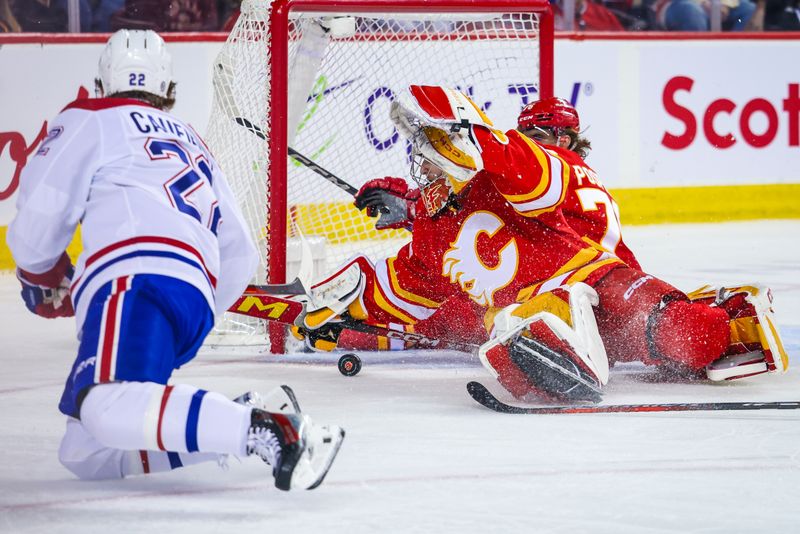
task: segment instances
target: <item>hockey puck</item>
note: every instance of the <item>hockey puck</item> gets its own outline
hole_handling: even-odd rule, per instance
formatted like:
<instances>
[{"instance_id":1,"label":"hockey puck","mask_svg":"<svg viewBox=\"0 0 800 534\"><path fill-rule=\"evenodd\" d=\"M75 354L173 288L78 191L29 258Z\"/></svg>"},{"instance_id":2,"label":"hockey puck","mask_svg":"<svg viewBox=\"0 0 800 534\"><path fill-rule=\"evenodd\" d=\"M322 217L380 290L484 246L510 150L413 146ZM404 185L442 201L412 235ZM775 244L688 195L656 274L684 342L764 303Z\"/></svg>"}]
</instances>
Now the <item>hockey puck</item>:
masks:
<instances>
[{"instance_id":1,"label":"hockey puck","mask_svg":"<svg viewBox=\"0 0 800 534\"><path fill-rule=\"evenodd\" d=\"M356 354L348 353L339 358L338 365L338 369L341 374L345 376L355 376L360 372L362 365L361 359Z\"/></svg>"}]
</instances>

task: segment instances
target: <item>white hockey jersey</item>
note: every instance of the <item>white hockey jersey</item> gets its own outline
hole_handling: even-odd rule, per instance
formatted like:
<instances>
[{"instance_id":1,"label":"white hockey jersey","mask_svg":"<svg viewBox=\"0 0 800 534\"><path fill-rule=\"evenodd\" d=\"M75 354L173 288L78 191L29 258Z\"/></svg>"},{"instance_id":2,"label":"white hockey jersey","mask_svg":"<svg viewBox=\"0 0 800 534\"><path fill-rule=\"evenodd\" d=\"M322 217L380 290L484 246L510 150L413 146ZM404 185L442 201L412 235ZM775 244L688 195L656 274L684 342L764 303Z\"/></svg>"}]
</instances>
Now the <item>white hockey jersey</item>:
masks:
<instances>
[{"instance_id":1,"label":"white hockey jersey","mask_svg":"<svg viewBox=\"0 0 800 534\"><path fill-rule=\"evenodd\" d=\"M258 257L238 207L221 170L194 129L169 114L137 100L114 98L78 99L66 107L51 124L49 134L22 172L16 215L9 228L7 240L18 267L38 275L52 268L70 241L77 224L81 223L83 251L76 265L71 292L79 332L92 295L101 285L120 276L145 273L164 275L184 280L202 291L216 314L224 312L239 297L255 270Z\"/></svg>"}]
</instances>

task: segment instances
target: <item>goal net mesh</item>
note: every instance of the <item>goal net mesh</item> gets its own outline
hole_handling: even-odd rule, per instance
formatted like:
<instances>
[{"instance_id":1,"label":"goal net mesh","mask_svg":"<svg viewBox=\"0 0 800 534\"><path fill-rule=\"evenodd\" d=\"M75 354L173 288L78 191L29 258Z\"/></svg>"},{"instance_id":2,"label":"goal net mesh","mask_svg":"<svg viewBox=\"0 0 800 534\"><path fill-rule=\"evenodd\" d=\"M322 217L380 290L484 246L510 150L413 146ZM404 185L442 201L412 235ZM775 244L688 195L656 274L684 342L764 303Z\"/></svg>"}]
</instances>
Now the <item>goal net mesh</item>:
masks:
<instances>
[{"instance_id":1,"label":"goal net mesh","mask_svg":"<svg viewBox=\"0 0 800 534\"><path fill-rule=\"evenodd\" d=\"M214 101L206 141L226 175L256 241L262 261L254 283L266 282L272 254L282 246L286 252L286 280L292 279L299 265L301 235L312 248L315 277L322 275L358 253L374 259L392 255L410 238L406 230L375 230L374 221L354 208L352 196L286 154L271 153L271 133L285 127L289 146L357 188L370 179L388 176L408 178L409 147L389 119L389 106L398 93L410 84L441 85L458 88L473 99L501 129L514 128L520 108L536 98L539 86L539 18L536 12L480 12L446 12L441 6L420 16L400 13L291 12L286 29L270 27L271 1L245 0L242 13L214 63ZM287 91L288 107L283 124L270 123L272 58L271 51L275 38L288 40L288 84L276 90ZM275 187L269 176L270 158L277 158L286 169L286 242L272 243L267 213L276 206ZM217 327L215 342L263 342L266 332L263 325L229 314Z\"/></svg>"}]
</instances>

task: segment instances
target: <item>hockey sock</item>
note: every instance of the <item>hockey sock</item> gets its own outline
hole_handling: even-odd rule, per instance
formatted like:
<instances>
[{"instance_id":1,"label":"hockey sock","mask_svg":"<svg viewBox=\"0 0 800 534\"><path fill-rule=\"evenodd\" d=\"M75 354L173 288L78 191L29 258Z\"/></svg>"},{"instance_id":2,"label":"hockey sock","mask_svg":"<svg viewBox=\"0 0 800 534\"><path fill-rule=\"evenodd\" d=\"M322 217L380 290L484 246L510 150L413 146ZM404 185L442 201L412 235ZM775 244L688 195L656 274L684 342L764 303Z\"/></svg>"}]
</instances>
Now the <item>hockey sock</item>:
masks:
<instances>
[{"instance_id":1,"label":"hockey sock","mask_svg":"<svg viewBox=\"0 0 800 534\"><path fill-rule=\"evenodd\" d=\"M122 473L125 477L134 475L138 475L168 471L191 465L212 461L220 461L220 455L216 453L185 453L139 450L141 451L125 451L125 460L122 465Z\"/></svg>"},{"instance_id":2,"label":"hockey sock","mask_svg":"<svg viewBox=\"0 0 800 534\"><path fill-rule=\"evenodd\" d=\"M105 446L96 440L77 419L68 418L66 431L59 449L59 459L63 466L82 480L118 479L127 476L167 471L181 467L209 461L219 461L221 455L214 453L183 453L152 451L135 451L121 450Z\"/></svg>"},{"instance_id":3,"label":"hockey sock","mask_svg":"<svg viewBox=\"0 0 800 534\"><path fill-rule=\"evenodd\" d=\"M81 422L88 432L99 442L105 446L117 449L183 452L206 452L246 456L246 439L252 408L235 403L222 395L186 385L167 386L146 382L122 382L96 385L89 391L81 407Z\"/></svg>"}]
</instances>

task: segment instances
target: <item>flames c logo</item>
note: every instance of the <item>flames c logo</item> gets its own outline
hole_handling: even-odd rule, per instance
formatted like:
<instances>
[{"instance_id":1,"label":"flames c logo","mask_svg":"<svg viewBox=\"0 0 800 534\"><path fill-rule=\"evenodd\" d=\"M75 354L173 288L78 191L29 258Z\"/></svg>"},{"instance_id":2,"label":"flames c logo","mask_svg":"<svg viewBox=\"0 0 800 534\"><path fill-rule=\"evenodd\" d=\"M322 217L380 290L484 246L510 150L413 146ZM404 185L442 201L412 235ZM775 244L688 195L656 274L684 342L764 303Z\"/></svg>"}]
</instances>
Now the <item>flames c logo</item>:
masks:
<instances>
[{"instance_id":1,"label":"flames c logo","mask_svg":"<svg viewBox=\"0 0 800 534\"><path fill-rule=\"evenodd\" d=\"M452 283L458 283L473 300L484 307L493 306L493 293L509 284L514 278L517 272L519 257L519 252L516 242L513 238L501 246L496 253L497 260L494 267L490 267L483 261L477 248L478 237L484 233L490 238L496 235L504 226L503 221L493 213L485 211L478 211L466 218L455 241L444 255L442 275L448 277Z\"/></svg>"}]
</instances>

